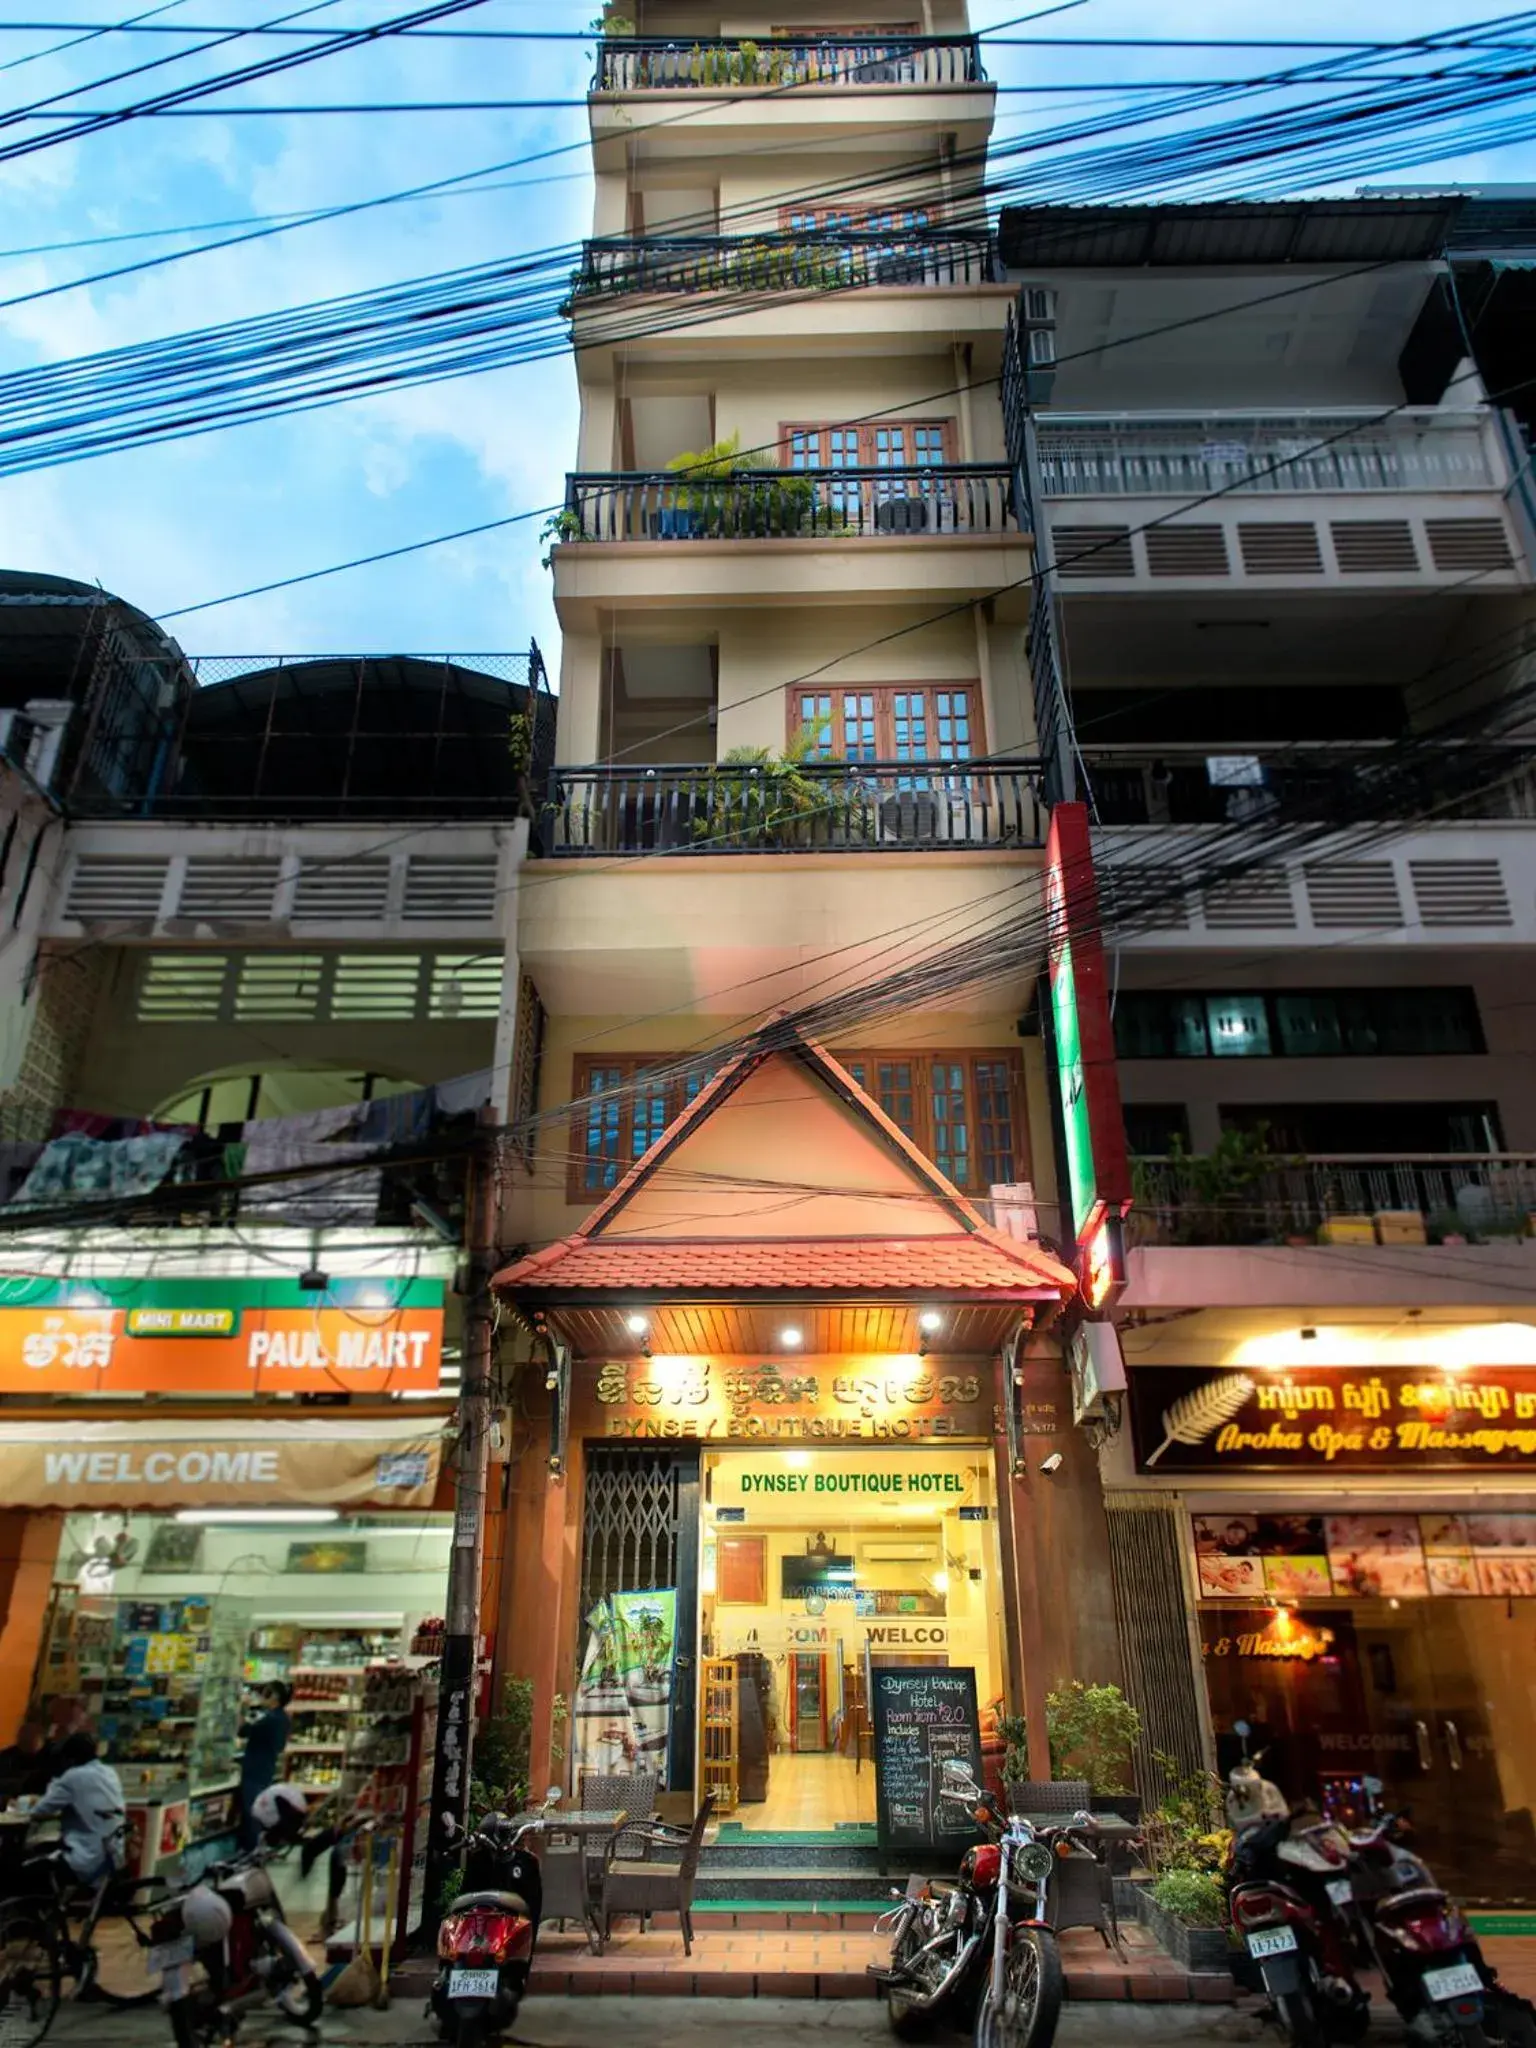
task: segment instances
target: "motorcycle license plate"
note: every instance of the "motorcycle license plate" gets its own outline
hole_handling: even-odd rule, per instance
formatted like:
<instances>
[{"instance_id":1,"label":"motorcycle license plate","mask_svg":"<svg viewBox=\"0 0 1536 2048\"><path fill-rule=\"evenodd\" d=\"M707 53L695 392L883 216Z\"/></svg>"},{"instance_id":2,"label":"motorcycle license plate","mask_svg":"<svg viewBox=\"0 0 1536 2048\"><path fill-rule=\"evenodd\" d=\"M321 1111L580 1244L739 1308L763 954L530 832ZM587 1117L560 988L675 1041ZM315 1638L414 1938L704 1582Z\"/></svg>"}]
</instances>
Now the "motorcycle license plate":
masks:
<instances>
[{"instance_id":1,"label":"motorcycle license plate","mask_svg":"<svg viewBox=\"0 0 1536 2048\"><path fill-rule=\"evenodd\" d=\"M1250 1956L1256 1959L1295 1952L1298 1947L1297 1937L1289 1926L1252 1932L1247 1935L1247 1945Z\"/></svg>"},{"instance_id":2,"label":"motorcycle license plate","mask_svg":"<svg viewBox=\"0 0 1536 2048\"><path fill-rule=\"evenodd\" d=\"M1431 2000L1442 2001L1480 1994L1485 1988L1476 1967L1466 1962L1425 1972L1422 1981L1425 1993Z\"/></svg>"},{"instance_id":3,"label":"motorcycle license plate","mask_svg":"<svg viewBox=\"0 0 1536 2048\"><path fill-rule=\"evenodd\" d=\"M1326 1886L1326 1894L1331 1904L1336 1908L1348 1905L1353 1901L1353 1888L1350 1879L1344 1878L1329 1881Z\"/></svg>"},{"instance_id":4,"label":"motorcycle license plate","mask_svg":"<svg viewBox=\"0 0 1536 2048\"><path fill-rule=\"evenodd\" d=\"M191 1936L184 1936L175 1940L151 1946L146 1953L146 1966L149 1974L162 1974L168 1970L190 1964L194 1957L195 1945Z\"/></svg>"},{"instance_id":5,"label":"motorcycle license plate","mask_svg":"<svg viewBox=\"0 0 1536 2048\"><path fill-rule=\"evenodd\" d=\"M498 1989L498 1973L496 1969L478 1970L455 1969L449 1974L448 1995L451 1999L495 1999Z\"/></svg>"}]
</instances>

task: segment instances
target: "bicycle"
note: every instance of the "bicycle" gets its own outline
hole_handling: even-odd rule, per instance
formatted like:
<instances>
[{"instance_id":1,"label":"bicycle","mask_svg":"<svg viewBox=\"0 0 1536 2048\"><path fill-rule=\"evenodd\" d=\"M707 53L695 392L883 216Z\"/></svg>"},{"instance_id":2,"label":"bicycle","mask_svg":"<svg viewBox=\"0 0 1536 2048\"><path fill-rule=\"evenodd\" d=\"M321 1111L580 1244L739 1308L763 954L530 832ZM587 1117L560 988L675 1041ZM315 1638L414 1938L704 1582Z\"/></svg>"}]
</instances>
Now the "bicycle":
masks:
<instances>
[{"instance_id":1,"label":"bicycle","mask_svg":"<svg viewBox=\"0 0 1536 2048\"><path fill-rule=\"evenodd\" d=\"M40 1888L21 1891L0 1903L0 2048L34 2048L48 2033L63 1999L65 1980L73 1980L75 2001L97 1998L116 2009L131 2009L153 2003L159 1987L148 1976L146 1957L152 1940L148 1926L139 1923L154 1913L170 1889L162 1878L136 1879L110 1868L90 1892L83 1916L79 1916L79 1887L60 1849L28 1858L20 1875ZM120 1919L132 1936L132 1945L98 1946L97 1933L102 1919Z\"/></svg>"}]
</instances>

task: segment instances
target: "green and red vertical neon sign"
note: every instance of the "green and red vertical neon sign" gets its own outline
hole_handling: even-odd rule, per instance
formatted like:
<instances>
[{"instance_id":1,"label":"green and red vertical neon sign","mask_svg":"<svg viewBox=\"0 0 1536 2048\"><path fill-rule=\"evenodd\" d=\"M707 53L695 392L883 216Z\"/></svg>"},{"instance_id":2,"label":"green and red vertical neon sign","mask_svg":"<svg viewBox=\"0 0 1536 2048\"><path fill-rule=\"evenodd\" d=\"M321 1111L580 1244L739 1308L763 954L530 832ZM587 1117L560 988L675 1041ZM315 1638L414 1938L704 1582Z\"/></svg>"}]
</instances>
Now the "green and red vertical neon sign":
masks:
<instances>
[{"instance_id":1,"label":"green and red vertical neon sign","mask_svg":"<svg viewBox=\"0 0 1536 2048\"><path fill-rule=\"evenodd\" d=\"M1102 1306L1119 1282L1118 1224L1130 1202L1130 1176L1120 1099L1087 807L1079 802L1054 806L1046 847L1045 887L1048 971L1067 1185L1062 1192L1063 1234L1075 1243L1086 1305Z\"/></svg>"}]
</instances>

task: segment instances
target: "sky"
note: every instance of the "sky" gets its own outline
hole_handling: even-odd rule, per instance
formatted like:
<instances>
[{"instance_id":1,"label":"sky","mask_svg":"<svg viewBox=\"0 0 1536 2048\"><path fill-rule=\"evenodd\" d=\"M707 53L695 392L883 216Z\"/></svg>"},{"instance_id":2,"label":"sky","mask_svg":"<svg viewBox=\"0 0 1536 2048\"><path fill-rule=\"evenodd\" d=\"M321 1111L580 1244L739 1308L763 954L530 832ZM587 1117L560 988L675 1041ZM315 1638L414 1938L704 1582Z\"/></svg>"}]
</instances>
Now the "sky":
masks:
<instances>
[{"instance_id":1,"label":"sky","mask_svg":"<svg viewBox=\"0 0 1536 2048\"><path fill-rule=\"evenodd\" d=\"M506 189L377 209L0 310L0 374L459 266L580 242L592 207L583 136L593 45L415 39L383 41L225 96L239 106L493 98L573 101L551 111L210 116L137 121L0 165L0 300L8 301L141 256L219 238L216 232L28 253L39 246L341 204L572 144L565 154L497 178ZM0 565L92 580L155 615L466 526L558 503L576 439L577 385L568 356L0 480ZM559 642L534 518L500 531L208 610L169 625L190 654L290 655L328 651L478 654L521 649L536 637L555 671ZM64 34L3 28L3 19L97 24L125 18L122 0L15 0L0 21L0 110L91 83L72 105L110 107L273 50L271 40L243 41L113 84L97 82L183 46L162 35L112 34L48 55ZM1482 17L1408 0L1294 1L1282 12L1230 0L1174 0L1153 15L1126 0L1091 0L1035 31L1101 36L1320 36L1403 37ZM1249 53L1056 51L999 46L985 60L999 85L1231 75L1272 62ZM1481 155L1374 170L1370 183L1500 184L1536 178L1536 142ZM569 10L537 0L487 0L463 19L483 27L585 31L595 0ZM246 27L285 16L256 0L172 0L155 19ZM1069 91L1060 100L1003 95L1002 132L1014 134L1084 102ZM389 0L332 0L310 18L329 29L385 20ZM977 28L1015 19L1020 1L992 0L973 14Z\"/></svg>"}]
</instances>

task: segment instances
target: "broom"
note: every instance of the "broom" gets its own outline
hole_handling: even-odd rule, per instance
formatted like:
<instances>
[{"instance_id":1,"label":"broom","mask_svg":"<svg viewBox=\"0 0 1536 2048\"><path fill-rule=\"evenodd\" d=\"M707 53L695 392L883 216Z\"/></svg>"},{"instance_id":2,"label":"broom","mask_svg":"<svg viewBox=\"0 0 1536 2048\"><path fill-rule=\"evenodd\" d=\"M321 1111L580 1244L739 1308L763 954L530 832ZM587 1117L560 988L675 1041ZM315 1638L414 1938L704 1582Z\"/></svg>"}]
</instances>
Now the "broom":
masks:
<instances>
[{"instance_id":1,"label":"broom","mask_svg":"<svg viewBox=\"0 0 1536 2048\"><path fill-rule=\"evenodd\" d=\"M326 1995L329 2005L345 2008L365 2007L376 2003L380 1987L378 1974L371 1950L374 1858L372 1834L365 1836L365 1857L361 1879L359 1911L354 1956L345 1966Z\"/></svg>"},{"instance_id":2,"label":"broom","mask_svg":"<svg viewBox=\"0 0 1536 2048\"><path fill-rule=\"evenodd\" d=\"M376 2009L387 2010L391 2002L389 1986L391 1948L397 1910L399 1886L402 1874L402 1842L400 1837L392 1835L388 1843L385 1896L385 1917L378 1976L379 1987L374 1999Z\"/></svg>"}]
</instances>

